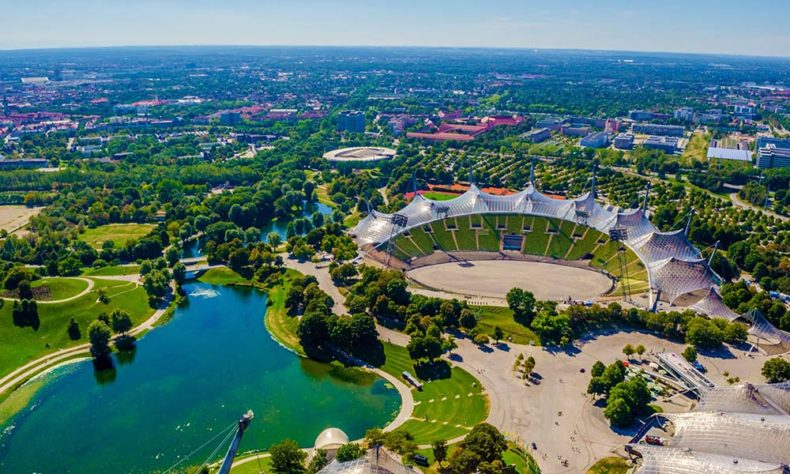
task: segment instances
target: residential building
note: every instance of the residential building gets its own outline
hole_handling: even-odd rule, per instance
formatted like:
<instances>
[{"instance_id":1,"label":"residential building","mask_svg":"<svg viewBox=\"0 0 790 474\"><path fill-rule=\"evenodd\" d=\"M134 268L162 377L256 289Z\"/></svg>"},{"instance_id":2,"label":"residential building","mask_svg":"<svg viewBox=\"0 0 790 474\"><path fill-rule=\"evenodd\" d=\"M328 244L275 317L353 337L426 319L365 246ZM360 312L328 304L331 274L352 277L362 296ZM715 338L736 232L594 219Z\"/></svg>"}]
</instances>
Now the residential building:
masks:
<instances>
[{"instance_id":1,"label":"residential building","mask_svg":"<svg viewBox=\"0 0 790 474\"><path fill-rule=\"evenodd\" d=\"M221 113L219 117L219 121L221 125L230 126L237 125L242 122L242 117L240 112L230 112L225 112Z\"/></svg>"},{"instance_id":2,"label":"residential building","mask_svg":"<svg viewBox=\"0 0 790 474\"><path fill-rule=\"evenodd\" d=\"M686 122L691 122L694 118L694 112L693 108L689 107L682 107L675 110L673 116L674 119Z\"/></svg>"},{"instance_id":3,"label":"residential building","mask_svg":"<svg viewBox=\"0 0 790 474\"><path fill-rule=\"evenodd\" d=\"M338 114L338 123L337 127L338 131L345 131L355 133L365 133L365 116L363 112L350 110L348 111L343 111Z\"/></svg>"},{"instance_id":4,"label":"residential building","mask_svg":"<svg viewBox=\"0 0 790 474\"><path fill-rule=\"evenodd\" d=\"M614 148L624 150L631 150L634 146L634 135L629 133L620 133L615 137L614 142Z\"/></svg>"},{"instance_id":5,"label":"residential building","mask_svg":"<svg viewBox=\"0 0 790 474\"><path fill-rule=\"evenodd\" d=\"M536 123L536 128L546 128L552 131L557 131L568 121L555 117L548 117L550 118L545 118L541 120Z\"/></svg>"},{"instance_id":6,"label":"residential building","mask_svg":"<svg viewBox=\"0 0 790 474\"><path fill-rule=\"evenodd\" d=\"M19 169L25 169L42 168L47 167L48 163L47 159L7 159L2 155L0 155L0 170Z\"/></svg>"},{"instance_id":7,"label":"residential building","mask_svg":"<svg viewBox=\"0 0 790 474\"><path fill-rule=\"evenodd\" d=\"M663 150L666 154L673 154L679 151L678 144L679 140L675 137L661 136L651 136L642 144L646 148Z\"/></svg>"},{"instance_id":8,"label":"residential building","mask_svg":"<svg viewBox=\"0 0 790 474\"><path fill-rule=\"evenodd\" d=\"M654 112L639 110L633 110L629 112L629 118L632 120L637 121L652 120L655 116Z\"/></svg>"},{"instance_id":9,"label":"residential building","mask_svg":"<svg viewBox=\"0 0 790 474\"><path fill-rule=\"evenodd\" d=\"M640 124L634 124L632 128L633 132L651 135L669 136L676 137L682 137L684 134L685 128L681 126L657 124L642 123Z\"/></svg>"}]
</instances>

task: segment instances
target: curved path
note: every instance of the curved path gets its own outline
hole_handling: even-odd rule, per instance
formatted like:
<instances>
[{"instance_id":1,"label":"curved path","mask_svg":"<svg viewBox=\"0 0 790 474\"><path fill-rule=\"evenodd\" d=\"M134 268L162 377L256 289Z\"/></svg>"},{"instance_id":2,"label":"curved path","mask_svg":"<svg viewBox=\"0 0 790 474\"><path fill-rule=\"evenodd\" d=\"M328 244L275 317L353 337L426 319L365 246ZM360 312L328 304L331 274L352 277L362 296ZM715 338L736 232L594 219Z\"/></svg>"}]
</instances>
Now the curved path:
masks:
<instances>
[{"instance_id":1,"label":"curved path","mask_svg":"<svg viewBox=\"0 0 790 474\"><path fill-rule=\"evenodd\" d=\"M92 279L88 278L80 277L68 277L68 279L80 280L86 282L87 286L85 289L78 293L69 297L57 300L36 300L36 304L56 304L68 302L79 298L83 296L92 290L95 285L95 283ZM1 299L8 301L18 301L18 298L8 298L4 297Z\"/></svg>"}]
</instances>

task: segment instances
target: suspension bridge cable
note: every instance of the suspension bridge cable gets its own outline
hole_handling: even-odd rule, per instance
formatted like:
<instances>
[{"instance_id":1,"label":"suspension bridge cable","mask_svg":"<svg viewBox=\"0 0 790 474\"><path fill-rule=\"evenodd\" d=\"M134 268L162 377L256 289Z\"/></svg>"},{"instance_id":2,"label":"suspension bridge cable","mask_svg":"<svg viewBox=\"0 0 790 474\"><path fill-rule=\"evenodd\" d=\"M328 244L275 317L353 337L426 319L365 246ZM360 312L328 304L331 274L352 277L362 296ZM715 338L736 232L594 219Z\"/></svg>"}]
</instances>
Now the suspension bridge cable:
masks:
<instances>
[{"instance_id":1,"label":"suspension bridge cable","mask_svg":"<svg viewBox=\"0 0 790 474\"><path fill-rule=\"evenodd\" d=\"M236 429L232 429L234 430L229 430L228 434L218 444L214 450L206 459L200 466L200 468L207 466L209 462L217 453L220 449L228 440L230 438L236 434Z\"/></svg>"},{"instance_id":2,"label":"suspension bridge cable","mask_svg":"<svg viewBox=\"0 0 790 474\"><path fill-rule=\"evenodd\" d=\"M198 452L228 430L236 427L237 423L235 422L226 428L220 431L213 437L196 449L166 470L163 472L166 474L170 472L181 464L188 459L189 459Z\"/></svg>"}]
</instances>

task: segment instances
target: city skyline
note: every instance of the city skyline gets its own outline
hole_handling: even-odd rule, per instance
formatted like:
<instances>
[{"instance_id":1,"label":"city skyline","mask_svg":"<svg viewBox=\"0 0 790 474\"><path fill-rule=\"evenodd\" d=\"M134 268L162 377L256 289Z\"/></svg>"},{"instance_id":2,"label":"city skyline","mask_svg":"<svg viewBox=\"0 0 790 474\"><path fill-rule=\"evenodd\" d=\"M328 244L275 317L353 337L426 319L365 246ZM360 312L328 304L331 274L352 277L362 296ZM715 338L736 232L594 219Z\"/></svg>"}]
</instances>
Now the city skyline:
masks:
<instances>
[{"instance_id":1,"label":"city skyline","mask_svg":"<svg viewBox=\"0 0 790 474\"><path fill-rule=\"evenodd\" d=\"M376 1L321 2L306 0L296 5L278 0L258 2L241 0L229 4L215 0L169 0L162 2L143 0L130 5L92 0L76 0L68 3L49 0L33 0L5 6L5 14L11 19L0 32L0 50L73 47L207 45L292 46L366 46L522 48L698 53L790 57L790 36L783 25L790 23L790 10L778 0L759 0L748 5L732 0L718 2L700 1L690 5L674 0L655 5L613 0L604 0L593 5L567 0L546 5L536 2L502 1L493 6L472 0L442 1L424 4L409 0L394 5Z\"/></svg>"}]
</instances>

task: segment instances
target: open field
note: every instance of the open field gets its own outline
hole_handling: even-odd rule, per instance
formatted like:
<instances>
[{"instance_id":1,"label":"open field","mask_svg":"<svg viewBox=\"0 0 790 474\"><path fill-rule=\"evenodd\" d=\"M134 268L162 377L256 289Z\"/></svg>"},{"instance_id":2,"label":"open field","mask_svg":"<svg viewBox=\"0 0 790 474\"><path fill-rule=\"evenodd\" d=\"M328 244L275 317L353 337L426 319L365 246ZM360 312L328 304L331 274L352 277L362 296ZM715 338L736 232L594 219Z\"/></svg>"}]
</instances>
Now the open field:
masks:
<instances>
[{"instance_id":1,"label":"open field","mask_svg":"<svg viewBox=\"0 0 790 474\"><path fill-rule=\"evenodd\" d=\"M231 269L226 267L216 267L208 270L201 276L197 279L201 282L214 285L224 285L249 282L249 281Z\"/></svg>"},{"instance_id":2,"label":"open field","mask_svg":"<svg viewBox=\"0 0 790 474\"><path fill-rule=\"evenodd\" d=\"M492 336L495 327L500 327L505 335L507 341L519 344L531 344L540 345L540 338L528 327L521 324L514 320L513 312L509 308L500 306L472 306L472 310L478 318L478 326L482 328L486 333Z\"/></svg>"},{"instance_id":3,"label":"open field","mask_svg":"<svg viewBox=\"0 0 790 474\"><path fill-rule=\"evenodd\" d=\"M83 275L88 276L107 276L130 275L139 274L139 265L119 265L117 266L108 266L104 267L87 269Z\"/></svg>"},{"instance_id":4,"label":"open field","mask_svg":"<svg viewBox=\"0 0 790 474\"><path fill-rule=\"evenodd\" d=\"M4 230L11 233L27 225L30 218L36 215L42 211L45 207L30 207L22 205L0 205L0 230Z\"/></svg>"},{"instance_id":5,"label":"open field","mask_svg":"<svg viewBox=\"0 0 790 474\"><path fill-rule=\"evenodd\" d=\"M503 261L488 260L463 263L448 263L417 268L407 272L408 277L422 286L455 294L496 298L503 298L510 289L517 287L532 291L536 298L542 300L566 300L569 296L576 300L590 299L605 293L611 286L611 280L601 273L581 268L543 263L507 260Z\"/></svg>"},{"instance_id":6,"label":"open field","mask_svg":"<svg viewBox=\"0 0 790 474\"><path fill-rule=\"evenodd\" d=\"M398 429L407 431L413 435L417 444L427 444L438 439L449 440L466 434L474 425L483 421L488 413L488 401L479 384L471 374L457 367L453 367L449 378L430 381L423 380L423 391L411 390L416 404L411 419ZM384 348L387 362L379 368L402 380L402 371L407 371L416 376L414 361L410 358L406 349L386 342Z\"/></svg>"},{"instance_id":7,"label":"open field","mask_svg":"<svg viewBox=\"0 0 790 474\"><path fill-rule=\"evenodd\" d=\"M95 279L93 288L84 295L64 303L42 304L38 305L38 328L15 326L12 314L12 305L8 301L0 310L0 376L7 374L20 365L53 351L87 342L87 327L102 312L108 313L117 308L129 312L135 325L147 319L155 311L148 306L147 297L143 288L132 282L115 280ZM81 337L73 341L67 332L68 324L72 318L76 320L79 326ZM104 289L111 302L105 305L97 301L99 289Z\"/></svg>"},{"instance_id":8,"label":"open field","mask_svg":"<svg viewBox=\"0 0 790 474\"><path fill-rule=\"evenodd\" d=\"M453 199L459 196L459 194L446 192L434 191L429 191L422 194L422 196L428 199L438 201L444 201Z\"/></svg>"},{"instance_id":9,"label":"open field","mask_svg":"<svg viewBox=\"0 0 790 474\"><path fill-rule=\"evenodd\" d=\"M78 294L83 291L88 287L88 283L82 279L70 278L46 278L30 283L35 293L36 289L43 290L49 295L45 298L39 298L43 300L59 300L68 298Z\"/></svg>"},{"instance_id":10,"label":"open field","mask_svg":"<svg viewBox=\"0 0 790 474\"><path fill-rule=\"evenodd\" d=\"M289 315L285 307L285 298L287 293L291 286L291 279L300 274L296 271L288 269L286 275L282 280L282 284L268 290L269 305L265 317L265 322L267 329L273 337L283 345L302 356L306 355L296 334L299 322L298 317Z\"/></svg>"},{"instance_id":11,"label":"open field","mask_svg":"<svg viewBox=\"0 0 790 474\"><path fill-rule=\"evenodd\" d=\"M155 226L151 224L139 224L132 223L128 224L110 224L86 229L84 233L80 235L80 239L88 243L91 247L100 248L105 241L113 241L117 247L122 246L129 240L134 239L138 239L148 234Z\"/></svg>"}]
</instances>

